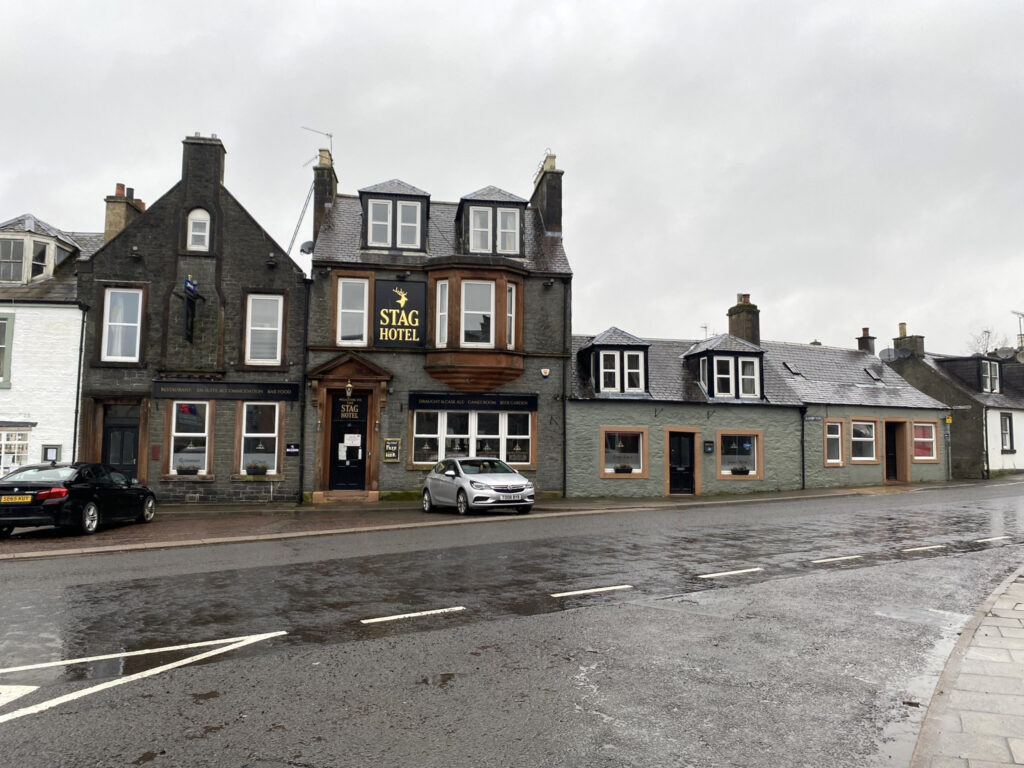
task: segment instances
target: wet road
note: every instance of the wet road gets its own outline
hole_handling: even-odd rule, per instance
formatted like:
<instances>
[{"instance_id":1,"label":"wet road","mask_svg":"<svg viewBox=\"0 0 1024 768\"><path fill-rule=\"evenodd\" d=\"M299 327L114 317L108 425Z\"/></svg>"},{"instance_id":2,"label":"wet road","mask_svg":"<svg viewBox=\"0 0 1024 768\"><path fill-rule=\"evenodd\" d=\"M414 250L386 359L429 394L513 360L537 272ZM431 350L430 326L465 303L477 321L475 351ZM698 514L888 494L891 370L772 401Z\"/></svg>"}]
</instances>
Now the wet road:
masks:
<instances>
[{"instance_id":1,"label":"wet road","mask_svg":"<svg viewBox=\"0 0 1024 768\"><path fill-rule=\"evenodd\" d=\"M999 580L1024 560L1024 506L1019 483L898 495L566 518L265 543L0 564L0 761L16 765L686 765L905 765L920 712L959 628ZM11 668L277 632L287 633L31 713L32 707L217 649L207 646L17 671ZM430 610L447 612L372 623L363 622ZM4 689L32 690L4 705ZM589 588L609 591L552 597Z\"/></svg>"}]
</instances>

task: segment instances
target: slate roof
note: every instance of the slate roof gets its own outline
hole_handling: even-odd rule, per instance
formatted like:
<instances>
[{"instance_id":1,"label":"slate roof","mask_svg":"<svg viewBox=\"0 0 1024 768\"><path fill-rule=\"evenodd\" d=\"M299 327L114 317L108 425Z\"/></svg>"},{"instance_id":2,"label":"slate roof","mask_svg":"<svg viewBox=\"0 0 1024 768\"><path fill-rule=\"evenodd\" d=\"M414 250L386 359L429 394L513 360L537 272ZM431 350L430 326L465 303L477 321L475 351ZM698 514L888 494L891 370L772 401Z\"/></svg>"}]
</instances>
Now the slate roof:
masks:
<instances>
[{"instance_id":1,"label":"slate roof","mask_svg":"<svg viewBox=\"0 0 1024 768\"><path fill-rule=\"evenodd\" d=\"M625 346L637 346L650 347L650 342L640 338L613 326L600 334L592 338L590 342L584 347L603 345L620 347Z\"/></svg>"},{"instance_id":2,"label":"slate roof","mask_svg":"<svg viewBox=\"0 0 1024 768\"><path fill-rule=\"evenodd\" d=\"M724 334L728 339L720 338L699 341L651 339L648 354L648 376L649 400L737 406L770 405L794 407L807 404L936 409L946 409L945 405L914 388L876 357L861 351L817 345L764 341L757 347L741 339ZM764 399L708 398L684 358L693 356L693 349L714 349L720 351L748 352L754 349L763 350ZM597 336L574 336L572 350L575 372L572 381L571 397L578 399L609 399L608 394L595 394L587 378L589 372L580 370L578 353L594 345ZM718 345L709 348L705 343L716 340ZM613 395L618 400L625 395Z\"/></svg>"},{"instance_id":3,"label":"slate roof","mask_svg":"<svg viewBox=\"0 0 1024 768\"><path fill-rule=\"evenodd\" d=\"M77 271L74 257L89 257L103 245L103 233L66 233L29 214L23 215L0 224L0 232L34 233L53 238L72 250L72 256L55 265L53 273L49 278L24 284L0 283L0 302L61 302L74 303L77 299Z\"/></svg>"},{"instance_id":4,"label":"slate roof","mask_svg":"<svg viewBox=\"0 0 1024 768\"><path fill-rule=\"evenodd\" d=\"M991 408L1014 409L1024 409L1024 365L1014 360L1001 360L1001 374L1000 383L1002 392L996 393L978 391L938 363L944 360L964 359L962 357L925 353L923 360L928 366L947 379L980 404Z\"/></svg>"},{"instance_id":5,"label":"slate roof","mask_svg":"<svg viewBox=\"0 0 1024 768\"><path fill-rule=\"evenodd\" d=\"M358 190L360 193L401 195L429 197L429 193L398 179L393 179Z\"/></svg>"},{"instance_id":6,"label":"slate roof","mask_svg":"<svg viewBox=\"0 0 1024 768\"><path fill-rule=\"evenodd\" d=\"M743 353L760 353L764 351L762 347L753 344L743 339L727 334L722 334L696 343L684 354L688 357L696 355L709 350Z\"/></svg>"},{"instance_id":7,"label":"slate roof","mask_svg":"<svg viewBox=\"0 0 1024 768\"><path fill-rule=\"evenodd\" d=\"M462 197L462 200L466 200L482 202L494 202L527 203L528 201L511 193L494 186L488 186Z\"/></svg>"},{"instance_id":8,"label":"slate roof","mask_svg":"<svg viewBox=\"0 0 1024 768\"><path fill-rule=\"evenodd\" d=\"M511 259L522 264L524 268L535 272L570 275L572 271L564 250L561 237L546 235L536 209L526 208L522 217L524 248L523 254L517 257L464 254L457 253L455 219L458 203L431 202L427 232L427 253L415 251L360 250L362 226L362 207L357 196L338 196L326 212L313 254L313 262L327 264L356 264L390 266L422 267L437 259L456 256L461 264L507 264Z\"/></svg>"}]
</instances>

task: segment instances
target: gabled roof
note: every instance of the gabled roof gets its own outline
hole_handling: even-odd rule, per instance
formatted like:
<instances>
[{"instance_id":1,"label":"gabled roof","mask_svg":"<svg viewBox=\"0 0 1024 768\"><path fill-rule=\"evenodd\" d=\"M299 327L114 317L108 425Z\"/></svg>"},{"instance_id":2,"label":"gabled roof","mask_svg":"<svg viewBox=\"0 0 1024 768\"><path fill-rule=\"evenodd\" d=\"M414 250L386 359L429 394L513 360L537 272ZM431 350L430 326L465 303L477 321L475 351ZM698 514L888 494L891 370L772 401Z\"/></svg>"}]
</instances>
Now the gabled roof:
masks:
<instances>
[{"instance_id":1,"label":"gabled roof","mask_svg":"<svg viewBox=\"0 0 1024 768\"><path fill-rule=\"evenodd\" d=\"M961 356L954 356L926 353L922 360L927 366L956 386L965 394L979 403L990 408L1024 409L1024 365L1014 359L1004 360L993 357L980 355L969 358ZM963 361L971 358L997 360L1001 363L1000 393L983 392L973 388L966 382L945 367L944 363Z\"/></svg>"},{"instance_id":2,"label":"gabled roof","mask_svg":"<svg viewBox=\"0 0 1024 768\"><path fill-rule=\"evenodd\" d=\"M714 351L744 353L764 353L763 348L741 338L727 334L720 334L700 342L694 343L691 348L686 351L683 356L688 357L697 355L707 351Z\"/></svg>"},{"instance_id":3,"label":"gabled roof","mask_svg":"<svg viewBox=\"0 0 1024 768\"><path fill-rule=\"evenodd\" d=\"M528 201L511 193L494 186L488 186L462 197L463 200L482 202L506 202L526 204Z\"/></svg>"},{"instance_id":4,"label":"gabled roof","mask_svg":"<svg viewBox=\"0 0 1024 768\"><path fill-rule=\"evenodd\" d=\"M429 193L398 179L392 179L387 181L360 189L359 193L400 195L430 197Z\"/></svg>"},{"instance_id":5,"label":"gabled roof","mask_svg":"<svg viewBox=\"0 0 1024 768\"><path fill-rule=\"evenodd\" d=\"M594 346L633 346L650 347L650 342L622 330L613 326L594 337L588 343L581 347L581 350Z\"/></svg>"},{"instance_id":6,"label":"gabled roof","mask_svg":"<svg viewBox=\"0 0 1024 768\"><path fill-rule=\"evenodd\" d=\"M397 266L413 268L426 266L435 260L443 258L457 258L460 263L492 264L496 257L457 253L455 238L456 233L455 220L459 204L432 201L427 233L427 252L398 253L360 250L363 218L362 207L357 196L337 196L332 205L326 211L313 254L313 263ZM527 206L522 216L523 238L523 252L516 260L529 271L566 275L572 274L563 246L562 237L545 234L538 211Z\"/></svg>"}]
</instances>

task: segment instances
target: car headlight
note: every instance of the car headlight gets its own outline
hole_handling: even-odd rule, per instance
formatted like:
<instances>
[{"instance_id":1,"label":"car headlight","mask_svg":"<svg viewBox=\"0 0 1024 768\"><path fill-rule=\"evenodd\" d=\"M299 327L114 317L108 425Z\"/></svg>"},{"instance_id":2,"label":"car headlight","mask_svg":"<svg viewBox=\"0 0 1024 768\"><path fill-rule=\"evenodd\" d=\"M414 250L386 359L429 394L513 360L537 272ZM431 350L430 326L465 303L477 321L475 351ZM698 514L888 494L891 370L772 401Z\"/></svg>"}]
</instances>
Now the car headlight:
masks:
<instances>
[{"instance_id":1,"label":"car headlight","mask_svg":"<svg viewBox=\"0 0 1024 768\"><path fill-rule=\"evenodd\" d=\"M473 480L475 481L470 481L470 485L473 489L480 490L489 490L490 486L484 483L480 482Z\"/></svg>"}]
</instances>

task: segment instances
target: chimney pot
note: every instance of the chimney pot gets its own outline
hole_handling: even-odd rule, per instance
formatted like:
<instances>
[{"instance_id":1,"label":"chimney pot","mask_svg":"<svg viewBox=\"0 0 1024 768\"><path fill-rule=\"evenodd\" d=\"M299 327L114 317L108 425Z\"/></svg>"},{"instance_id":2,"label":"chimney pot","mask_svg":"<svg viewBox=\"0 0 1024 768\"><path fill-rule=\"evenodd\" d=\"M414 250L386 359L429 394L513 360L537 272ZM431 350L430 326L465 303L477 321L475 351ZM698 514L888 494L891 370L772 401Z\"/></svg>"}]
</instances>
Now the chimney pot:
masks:
<instances>
[{"instance_id":1,"label":"chimney pot","mask_svg":"<svg viewBox=\"0 0 1024 768\"><path fill-rule=\"evenodd\" d=\"M907 322L899 322L899 333L900 337L907 337Z\"/></svg>"},{"instance_id":2,"label":"chimney pot","mask_svg":"<svg viewBox=\"0 0 1024 768\"><path fill-rule=\"evenodd\" d=\"M125 196L130 200L134 199L134 189L129 187L128 186L125 190Z\"/></svg>"},{"instance_id":3,"label":"chimney pot","mask_svg":"<svg viewBox=\"0 0 1024 768\"><path fill-rule=\"evenodd\" d=\"M119 196L123 197L125 194L125 185L122 183L116 183L115 188L115 196Z\"/></svg>"},{"instance_id":4,"label":"chimney pot","mask_svg":"<svg viewBox=\"0 0 1024 768\"><path fill-rule=\"evenodd\" d=\"M869 332L869 328L865 327L862 330L862 336L857 339L858 349L871 355L875 354L875 337L871 336Z\"/></svg>"}]
</instances>

